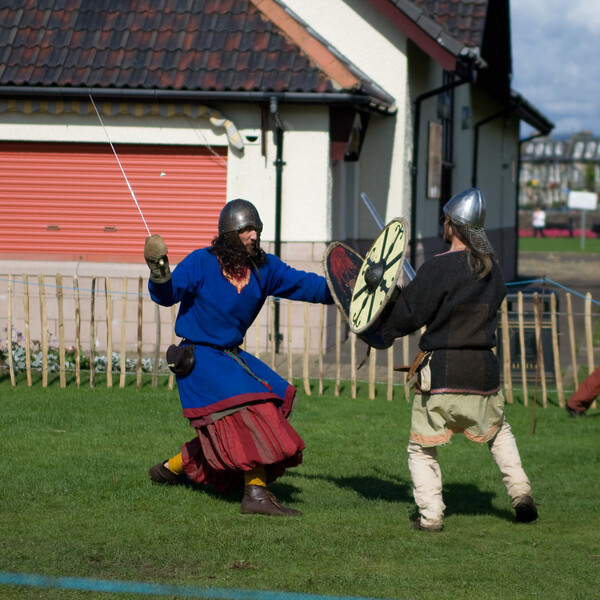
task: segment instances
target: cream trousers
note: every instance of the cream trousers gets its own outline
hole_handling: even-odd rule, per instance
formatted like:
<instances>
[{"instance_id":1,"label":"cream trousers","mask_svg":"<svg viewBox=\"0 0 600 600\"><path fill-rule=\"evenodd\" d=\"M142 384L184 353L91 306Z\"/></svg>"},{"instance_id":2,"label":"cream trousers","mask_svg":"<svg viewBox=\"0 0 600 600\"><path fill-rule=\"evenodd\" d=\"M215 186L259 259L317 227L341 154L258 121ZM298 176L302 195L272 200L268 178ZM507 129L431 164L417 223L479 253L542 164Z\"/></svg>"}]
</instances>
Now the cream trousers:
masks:
<instances>
[{"instance_id":1,"label":"cream trousers","mask_svg":"<svg viewBox=\"0 0 600 600\"><path fill-rule=\"evenodd\" d=\"M441 473L437 459L437 447L425 447L411 441L408 446L408 463L413 483L413 493L421 518L421 523L425 528L441 528L445 507L442 496L442 480ZM515 438L508 423L504 421L495 437L487 443L492 455L502 474L502 480L514 507L523 496L531 494L530 483L523 469Z\"/></svg>"}]
</instances>

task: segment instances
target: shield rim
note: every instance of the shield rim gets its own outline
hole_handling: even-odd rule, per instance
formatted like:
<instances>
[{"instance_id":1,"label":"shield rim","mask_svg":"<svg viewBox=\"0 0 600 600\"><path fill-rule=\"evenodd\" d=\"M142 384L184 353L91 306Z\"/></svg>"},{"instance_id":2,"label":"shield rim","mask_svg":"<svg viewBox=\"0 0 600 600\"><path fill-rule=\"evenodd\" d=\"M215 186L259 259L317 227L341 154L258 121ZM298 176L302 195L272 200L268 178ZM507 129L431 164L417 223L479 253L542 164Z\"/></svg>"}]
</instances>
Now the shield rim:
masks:
<instances>
[{"instance_id":1,"label":"shield rim","mask_svg":"<svg viewBox=\"0 0 600 600\"><path fill-rule=\"evenodd\" d=\"M396 287L403 270L403 266L406 256L406 249L408 244L409 234L409 228L408 223L404 217L397 217L390 220L371 245L363 260L359 274L364 269L367 258L380 239L385 233L388 228L394 223L399 222L403 225L404 230L402 256L398 263L397 269L389 289L381 305L376 312L372 314L368 322L364 325L358 328L353 327L350 317L351 311L349 308L349 325L352 332L358 335L363 333L374 325L379 318L386 307ZM353 307L351 301L350 307Z\"/></svg>"}]
</instances>

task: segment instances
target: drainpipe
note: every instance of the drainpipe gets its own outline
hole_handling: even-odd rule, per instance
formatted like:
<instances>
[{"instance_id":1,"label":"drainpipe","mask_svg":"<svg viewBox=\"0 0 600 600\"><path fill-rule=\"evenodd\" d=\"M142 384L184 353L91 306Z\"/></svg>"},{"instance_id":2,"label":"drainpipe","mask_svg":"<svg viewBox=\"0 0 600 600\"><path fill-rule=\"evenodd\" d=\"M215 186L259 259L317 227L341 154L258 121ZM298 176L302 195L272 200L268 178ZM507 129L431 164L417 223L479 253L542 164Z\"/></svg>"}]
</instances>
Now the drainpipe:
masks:
<instances>
[{"instance_id":1,"label":"drainpipe","mask_svg":"<svg viewBox=\"0 0 600 600\"><path fill-rule=\"evenodd\" d=\"M413 152L411 170L411 205L410 228L410 262L416 269L416 220L418 159L421 105L423 101L469 82L469 80L460 79L458 80L424 93L417 97L415 101L415 111L413 135Z\"/></svg>"},{"instance_id":2,"label":"drainpipe","mask_svg":"<svg viewBox=\"0 0 600 600\"><path fill-rule=\"evenodd\" d=\"M276 168L275 211L275 222L274 253L277 257L281 258L281 223L282 201L282 180L283 168L285 164L283 160L283 127L278 112L278 101L276 96L270 96L270 111L275 123L276 153L276 158L274 164ZM280 327L280 304L278 298L274 298L274 327L272 344L275 343L275 352L279 353L281 340Z\"/></svg>"},{"instance_id":3,"label":"drainpipe","mask_svg":"<svg viewBox=\"0 0 600 600\"><path fill-rule=\"evenodd\" d=\"M479 132L479 128L484 125L510 112L507 110L503 110L488 117L480 121L474 125L474 142L473 157L472 170L471 187L477 187L478 152Z\"/></svg>"}]
</instances>

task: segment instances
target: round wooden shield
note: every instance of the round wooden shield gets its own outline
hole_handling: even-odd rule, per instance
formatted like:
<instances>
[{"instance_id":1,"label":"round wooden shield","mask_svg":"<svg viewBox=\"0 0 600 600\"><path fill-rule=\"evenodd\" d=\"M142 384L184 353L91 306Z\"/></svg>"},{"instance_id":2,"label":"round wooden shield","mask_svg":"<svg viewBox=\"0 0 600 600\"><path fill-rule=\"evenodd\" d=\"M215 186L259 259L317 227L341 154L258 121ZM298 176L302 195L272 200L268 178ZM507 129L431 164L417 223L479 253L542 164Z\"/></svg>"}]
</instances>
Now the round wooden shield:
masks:
<instances>
[{"instance_id":1,"label":"round wooden shield","mask_svg":"<svg viewBox=\"0 0 600 600\"><path fill-rule=\"evenodd\" d=\"M393 294L402 271L408 237L408 225L405 219L396 217L382 231L371 247L364 260L360 269L354 288L349 310L350 329L357 334L365 332L375 324Z\"/></svg>"},{"instance_id":2,"label":"round wooden shield","mask_svg":"<svg viewBox=\"0 0 600 600\"><path fill-rule=\"evenodd\" d=\"M332 242L325 250L323 258L323 268L330 292L339 310L349 324L349 314L350 304L354 288L358 275L363 263L363 257L351 248L340 242Z\"/></svg>"}]
</instances>

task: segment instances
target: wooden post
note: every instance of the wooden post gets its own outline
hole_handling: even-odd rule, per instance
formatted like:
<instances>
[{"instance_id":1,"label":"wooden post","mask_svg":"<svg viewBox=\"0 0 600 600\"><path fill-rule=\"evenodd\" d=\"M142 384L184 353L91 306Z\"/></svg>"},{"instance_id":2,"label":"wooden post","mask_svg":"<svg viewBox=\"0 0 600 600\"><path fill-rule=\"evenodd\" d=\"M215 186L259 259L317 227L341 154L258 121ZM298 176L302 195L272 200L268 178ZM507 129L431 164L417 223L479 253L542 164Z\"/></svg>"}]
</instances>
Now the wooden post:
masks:
<instances>
[{"instance_id":1,"label":"wooden post","mask_svg":"<svg viewBox=\"0 0 600 600\"><path fill-rule=\"evenodd\" d=\"M319 395L323 395L323 352L324 320L324 315L325 305L321 304L320 307L319 333L318 348L318 354L319 386Z\"/></svg>"},{"instance_id":2,"label":"wooden post","mask_svg":"<svg viewBox=\"0 0 600 600\"><path fill-rule=\"evenodd\" d=\"M309 376L309 353L310 339L309 316L308 303L304 302L304 343L303 364L303 368L304 390L307 395L311 395Z\"/></svg>"},{"instance_id":3,"label":"wooden post","mask_svg":"<svg viewBox=\"0 0 600 600\"><path fill-rule=\"evenodd\" d=\"M579 388L578 377L577 354L577 349L575 341L574 324L572 302L571 294L567 291L566 295L569 335L571 354L571 358L574 382L575 389Z\"/></svg>"},{"instance_id":4,"label":"wooden post","mask_svg":"<svg viewBox=\"0 0 600 600\"><path fill-rule=\"evenodd\" d=\"M95 312L96 280L96 276L92 277L91 290L91 299L90 322L90 387L95 388Z\"/></svg>"},{"instance_id":5,"label":"wooden post","mask_svg":"<svg viewBox=\"0 0 600 600\"><path fill-rule=\"evenodd\" d=\"M557 391L559 406L564 408L565 402L563 384L560 362L559 344L558 337L556 295L552 293L550 298L551 302L551 318L552 338L552 342L554 362L555 376Z\"/></svg>"},{"instance_id":6,"label":"wooden post","mask_svg":"<svg viewBox=\"0 0 600 600\"><path fill-rule=\"evenodd\" d=\"M32 385L31 362L31 350L30 346L31 342L30 323L30 304L28 280L28 276L24 273L23 277L24 287L24 307L25 329L25 355L26 365L27 383L30 388Z\"/></svg>"},{"instance_id":7,"label":"wooden post","mask_svg":"<svg viewBox=\"0 0 600 600\"><path fill-rule=\"evenodd\" d=\"M125 387L126 377L126 323L127 315L126 311L127 307L127 296L128 280L126 276L124 276L122 284L121 316L120 339L120 376L119 385L121 388Z\"/></svg>"},{"instance_id":8,"label":"wooden post","mask_svg":"<svg viewBox=\"0 0 600 600\"><path fill-rule=\"evenodd\" d=\"M542 404L545 409L547 406L547 396L546 379L543 348L542 341L542 323L543 305L538 293L536 291L533 295L535 327L535 333L537 353L536 369L541 383L542 391Z\"/></svg>"},{"instance_id":9,"label":"wooden post","mask_svg":"<svg viewBox=\"0 0 600 600\"><path fill-rule=\"evenodd\" d=\"M369 399L373 400L375 397L375 388L376 368L376 364L377 350L374 348L372 348L370 353L369 360L369 369L368 373L369 385Z\"/></svg>"},{"instance_id":10,"label":"wooden post","mask_svg":"<svg viewBox=\"0 0 600 600\"><path fill-rule=\"evenodd\" d=\"M512 376L511 371L511 360L508 321L507 299L504 298L501 308L501 325L503 349L503 361L504 387L505 395L507 403L512 404L513 402Z\"/></svg>"},{"instance_id":11,"label":"wooden post","mask_svg":"<svg viewBox=\"0 0 600 600\"><path fill-rule=\"evenodd\" d=\"M81 356L81 321L80 298L78 282L76 274L73 278L73 283L75 298L74 296L75 304L75 373L76 385L79 389L81 381L80 378Z\"/></svg>"},{"instance_id":12,"label":"wooden post","mask_svg":"<svg viewBox=\"0 0 600 600\"><path fill-rule=\"evenodd\" d=\"M113 342L113 333L112 329L113 319L113 309L111 287L110 278L105 276L105 301L106 317L107 339L107 347L106 356L107 360L106 371L106 383L108 388L112 387L113 383L112 376L112 364Z\"/></svg>"},{"instance_id":13,"label":"wooden post","mask_svg":"<svg viewBox=\"0 0 600 600\"><path fill-rule=\"evenodd\" d=\"M409 344L409 336L404 336L402 339L402 346L403 364L407 365L410 364L410 360L409 351L410 353ZM407 403L410 402L410 385L406 378L406 374L403 374L404 380L404 386L403 384L405 400Z\"/></svg>"},{"instance_id":14,"label":"wooden post","mask_svg":"<svg viewBox=\"0 0 600 600\"><path fill-rule=\"evenodd\" d=\"M138 308L137 331L137 356L136 383L138 388L142 388L142 362L143 354L142 356L143 344L142 340L143 334L143 278L139 276L138 285Z\"/></svg>"},{"instance_id":15,"label":"wooden post","mask_svg":"<svg viewBox=\"0 0 600 600\"><path fill-rule=\"evenodd\" d=\"M12 308L12 275L8 273L7 308L7 337L8 335L7 343L8 363L11 383L13 387L16 386L16 382L13 359L13 347Z\"/></svg>"},{"instance_id":16,"label":"wooden post","mask_svg":"<svg viewBox=\"0 0 600 600\"><path fill-rule=\"evenodd\" d=\"M586 293L585 307L586 329L587 350L588 358L588 377L595 369L593 350L593 341L592 328L591 315L592 311L591 309L592 297L590 292ZM594 400L591 406L593 408L597 408L596 400Z\"/></svg>"},{"instance_id":17,"label":"wooden post","mask_svg":"<svg viewBox=\"0 0 600 600\"><path fill-rule=\"evenodd\" d=\"M59 356L59 384L61 388L66 388L65 356L65 349L64 326L63 280L61 274L56 274L56 289L58 310Z\"/></svg>"},{"instance_id":18,"label":"wooden post","mask_svg":"<svg viewBox=\"0 0 600 600\"><path fill-rule=\"evenodd\" d=\"M341 371L341 314L339 310L336 310L335 338L336 358L336 378L334 394L335 397L339 397L340 393Z\"/></svg>"},{"instance_id":19,"label":"wooden post","mask_svg":"<svg viewBox=\"0 0 600 600\"><path fill-rule=\"evenodd\" d=\"M42 386L47 388L48 380L48 347L47 324L46 304L44 282L44 275L38 275L39 287L40 306L41 328L42 359Z\"/></svg>"},{"instance_id":20,"label":"wooden post","mask_svg":"<svg viewBox=\"0 0 600 600\"><path fill-rule=\"evenodd\" d=\"M393 344L387 351L387 400L392 402L393 396L394 372L393 368L394 366L394 349Z\"/></svg>"},{"instance_id":21,"label":"wooden post","mask_svg":"<svg viewBox=\"0 0 600 600\"><path fill-rule=\"evenodd\" d=\"M357 395L357 385L356 362L356 342L357 336L352 332L349 334L350 338L350 342L351 354L350 365L351 373L350 371L351 379L351 396L354 400Z\"/></svg>"},{"instance_id":22,"label":"wooden post","mask_svg":"<svg viewBox=\"0 0 600 600\"><path fill-rule=\"evenodd\" d=\"M518 291L518 317L519 337L519 341L521 361L521 371L523 386L523 398L524 406L528 406L527 374L527 366L525 340L524 322L523 309L523 295L522 291Z\"/></svg>"},{"instance_id":23,"label":"wooden post","mask_svg":"<svg viewBox=\"0 0 600 600\"><path fill-rule=\"evenodd\" d=\"M594 363L593 350L593 340L592 317L592 298L590 292L587 292L585 302L585 329L586 337L588 372L588 377L595 369Z\"/></svg>"},{"instance_id":24,"label":"wooden post","mask_svg":"<svg viewBox=\"0 0 600 600\"><path fill-rule=\"evenodd\" d=\"M155 345L154 360L152 376L152 387L157 387L158 383L158 376L160 356L161 338L161 325L160 310L159 305L155 303L155 312L156 330Z\"/></svg>"},{"instance_id":25,"label":"wooden post","mask_svg":"<svg viewBox=\"0 0 600 600\"><path fill-rule=\"evenodd\" d=\"M293 365L292 342L292 301L288 300L287 309L287 356L288 376L287 380L290 385L292 384L293 376Z\"/></svg>"}]
</instances>

